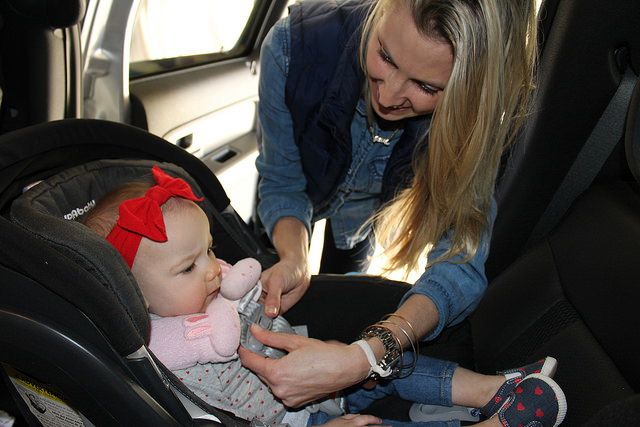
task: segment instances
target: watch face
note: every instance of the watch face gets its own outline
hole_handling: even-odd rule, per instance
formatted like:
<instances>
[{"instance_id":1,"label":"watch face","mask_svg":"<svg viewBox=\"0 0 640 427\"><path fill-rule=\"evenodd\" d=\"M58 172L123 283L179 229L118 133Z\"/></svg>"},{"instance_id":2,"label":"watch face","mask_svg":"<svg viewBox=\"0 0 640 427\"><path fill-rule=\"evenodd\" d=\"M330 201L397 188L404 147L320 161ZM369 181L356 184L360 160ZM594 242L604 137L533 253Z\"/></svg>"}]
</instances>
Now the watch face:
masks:
<instances>
[{"instance_id":1,"label":"watch face","mask_svg":"<svg viewBox=\"0 0 640 427\"><path fill-rule=\"evenodd\" d=\"M391 374L391 369L396 366L399 361L400 355L400 343L395 338L392 332L388 328L375 325L368 328L362 333L360 338L370 338L374 337L379 339L383 344L385 348L385 354L378 364L380 373L385 371L386 375L380 374L380 376L387 376Z\"/></svg>"}]
</instances>

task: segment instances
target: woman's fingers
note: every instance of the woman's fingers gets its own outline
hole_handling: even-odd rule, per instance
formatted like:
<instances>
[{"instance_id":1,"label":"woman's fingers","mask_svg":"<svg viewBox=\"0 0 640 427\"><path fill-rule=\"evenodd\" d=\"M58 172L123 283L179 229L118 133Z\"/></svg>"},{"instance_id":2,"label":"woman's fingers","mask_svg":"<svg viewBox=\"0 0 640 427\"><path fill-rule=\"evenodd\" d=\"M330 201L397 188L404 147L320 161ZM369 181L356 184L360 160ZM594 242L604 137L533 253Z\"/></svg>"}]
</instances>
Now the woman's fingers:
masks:
<instances>
[{"instance_id":1,"label":"woman's fingers","mask_svg":"<svg viewBox=\"0 0 640 427\"><path fill-rule=\"evenodd\" d=\"M267 346L283 350L290 352L298 348L301 342L304 342L309 339L300 335L280 333L268 330L265 329L256 324L252 324L250 330L254 337L263 344Z\"/></svg>"},{"instance_id":2,"label":"woman's fingers","mask_svg":"<svg viewBox=\"0 0 640 427\"><path fill-rule=\"evenodd\" d=\"M285 350L289 354L279 359L268 359L252 353L245 349L241 349L240 356L244 366L256 373L287 406L297 407L362 381L367 375L369 368L368 362L361 348L355 345L332 344L317 340L295 335L277 333L264 330L254 325L251 330L255 337L265 345Z\"/></svg>"},{"instance_id":3,"label":"woman's fingers","mask_svg":"<svg viewBox=\"0 0 640 427\"><path fill-rule=\"evenodd\" d=\"M277 316L280 311L281 298L284 287L284 282L280 280L280 281L274 279L271 270L267 270L263 275L262 279L263 287L265 294L264 300L265 312L268 316L273 317Z\"/></svg>"}]
</instances>

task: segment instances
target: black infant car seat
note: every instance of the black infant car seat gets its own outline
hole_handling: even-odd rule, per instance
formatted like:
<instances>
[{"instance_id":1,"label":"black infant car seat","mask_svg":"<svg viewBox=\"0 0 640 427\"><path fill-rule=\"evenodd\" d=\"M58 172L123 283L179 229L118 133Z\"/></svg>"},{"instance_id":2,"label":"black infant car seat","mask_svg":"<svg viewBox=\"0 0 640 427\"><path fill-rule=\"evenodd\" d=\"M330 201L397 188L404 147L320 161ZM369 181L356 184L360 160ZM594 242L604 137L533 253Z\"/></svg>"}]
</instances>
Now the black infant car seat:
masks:
<instances>
[{"instance_id":1,"label":"black infant car seat","mask_svg":"<svg viewBox=\"0 0 640 427\"><path fill-rule=\"evenodd\" d=\"M143 300L127 266L110 245L76 220L111 187L149 173L151 167L157 163L169 174L184 178L205 201L205 209L210 217L218 255L231 263L248 256L255 257L266 267L275 261L248 233L245 224L230 206L224 191L213 174L199 160L168 142L131 126L102 121L73 119L39 125L14 132L0 137L0 249L0 374L23 415L30 425L214 425L249 425L246 421L207 405L190 392L148 352L149 320Z\"/></svg>"}]
</instances>

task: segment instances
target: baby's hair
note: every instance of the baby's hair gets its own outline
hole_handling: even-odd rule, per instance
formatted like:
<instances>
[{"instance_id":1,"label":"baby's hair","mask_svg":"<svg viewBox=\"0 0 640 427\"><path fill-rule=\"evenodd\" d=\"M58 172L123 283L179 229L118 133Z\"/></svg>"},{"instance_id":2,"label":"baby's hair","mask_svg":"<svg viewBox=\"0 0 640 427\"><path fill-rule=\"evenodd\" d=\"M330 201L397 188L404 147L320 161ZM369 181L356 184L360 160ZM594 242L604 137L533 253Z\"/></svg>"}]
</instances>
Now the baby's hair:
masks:
<instances>
[{"instance_id":1,"label":"baby's hair","mask_svg":"<svg viewBox=\"0 0 640 427\"><path fill-rule=\"evenodd\" d=\"M114 227L119 216L119 208L120 204L128 200L143 197L149 188L155 185L152 179L148 181L135 181L118 186L110 190L105 196L98 200L95 207L88 212L81 221L85 225L90 228L102 237L106 238ZM161 206L161 210L164 216L168 213L178 213L187 206L194 203L180 197L171 197Z\"/></svg>"},{"instance_id":2,"label":"baby's hair","mask_svg":"<svg viewBox=\"0 0 640 427\"><path fill-rule=\"evenodd\" d=\"M118 186L111 190L95 204L97 205L87 213L81 222L90 228L102 237L106 238L109 234L115 225L119 215L119 207L122 202L144 196L147 190L154 185L153 181L137 181Z\"/></svg>"}]
</instances>

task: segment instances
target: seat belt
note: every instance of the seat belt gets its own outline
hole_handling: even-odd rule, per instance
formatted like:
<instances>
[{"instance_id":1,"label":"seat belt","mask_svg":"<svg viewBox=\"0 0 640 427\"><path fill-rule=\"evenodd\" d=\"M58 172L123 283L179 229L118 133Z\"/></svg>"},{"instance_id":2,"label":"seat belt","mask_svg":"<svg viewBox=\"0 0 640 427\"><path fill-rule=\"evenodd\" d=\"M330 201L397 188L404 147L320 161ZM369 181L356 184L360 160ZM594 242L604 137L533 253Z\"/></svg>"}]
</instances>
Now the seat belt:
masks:
<instances>
[{"instance_id":1,"label":"seat belt","mask_svg":"<svg viewBox=\"0 0 640 427\"><path fill-rule=\"evenodd\" d=\"M548 233L559 221L569 208L575 199L589 187L610 155L614 148L623 136L627 113L631 97L638 78L629 66L624 74L616 92L592 131L540 219L531 233L527 245L528 246L536 242Z\"/></svg>"}]
</instances>

